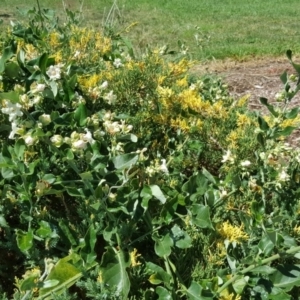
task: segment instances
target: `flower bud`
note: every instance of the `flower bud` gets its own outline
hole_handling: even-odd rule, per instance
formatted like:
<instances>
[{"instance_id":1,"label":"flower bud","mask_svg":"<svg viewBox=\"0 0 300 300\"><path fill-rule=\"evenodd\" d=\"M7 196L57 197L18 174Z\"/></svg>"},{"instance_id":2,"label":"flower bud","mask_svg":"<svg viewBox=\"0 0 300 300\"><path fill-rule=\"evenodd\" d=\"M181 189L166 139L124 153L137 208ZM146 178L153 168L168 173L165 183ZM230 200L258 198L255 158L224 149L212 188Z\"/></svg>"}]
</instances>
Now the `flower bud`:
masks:
<instances>
[{"instance_id":1,"label":"flower bud","mask_svg":"<svg viewBox=\"0 0 300 300\"><path fill-rule=\"evenodd\" d=\"M39 117L39 121L45 126L46 126L51 123L51 116L48 114L44 114Z\"/></svg>"},{"instance_id":2,"label":"flower bud","mask_svg":"<svg viewBox=\"0 0 300 300\"><path fill-rule=\"evenodd\" d=\"M81 140L78 140L72 143L72 147L76 150L81 150L86 148L87 147L87 143L85 141Z\"/></svg>"},{"instance_id":3,"label":"flower bud","mask_svg":"<svg viewBox=\"0 0 300 300\"><path fill-rule=\"evenodd\" d=\"M35 141L35 140L32 136L28 135L30 136L27 136L24 140L27 146L31 146L34 145Z\"/></svg>"},{"instance_id":4,"label":"flower bud","mask_svg":"<svg viewBox=\"0 0 300 300\"><path fill-rule=\"evenodd\" d=\"M60 135L55 135L51 137L50 140L55 146L59 148L63 143L63 137Z\"/></svg>"}]
</instances>

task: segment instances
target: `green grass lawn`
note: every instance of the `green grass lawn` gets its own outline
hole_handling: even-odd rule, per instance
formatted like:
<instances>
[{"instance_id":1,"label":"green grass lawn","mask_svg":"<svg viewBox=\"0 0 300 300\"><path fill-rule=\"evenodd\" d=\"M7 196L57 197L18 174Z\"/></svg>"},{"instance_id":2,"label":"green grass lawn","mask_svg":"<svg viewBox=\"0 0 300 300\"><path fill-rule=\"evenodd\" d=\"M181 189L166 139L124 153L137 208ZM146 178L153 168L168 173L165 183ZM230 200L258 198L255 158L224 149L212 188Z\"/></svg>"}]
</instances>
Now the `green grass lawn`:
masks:
<instances>
[{"instance_id":1,"label":"green grass lawn","mask_svg":"<svg viewBox=\"0 0 300 300\"><path fill-rule=\"evenodd\" d=\"M250 1L242 0L211 0L207 1L199 0L189 0L185 1L179 0L118 0L117 4L119 9L118 18L115 18L118 29L125 28L133 22L138 23L128 34L137 49L143 49L148 45L154 46L168 44L174 50L179 39L188 46L193 58L202 60L215 58L220 59L228 57L239 59L263 55L276 56L284 54L287 49L291 49L296 53L300 53L300 28L299 24L300 4L298 0L254 0ZM100 27L109 13L113 0L85 0L83 7L84 16L87 22ZM15 20L17 17L16 7L31 7L36 4L36 0L1 0L1 12L13 14ZM54 8L61 12L63 8L62 0L40 0L41 6L45 8ZM74 10L80 7L80 0L65 0L66 4Z\"/></svg>"}]
</instances>

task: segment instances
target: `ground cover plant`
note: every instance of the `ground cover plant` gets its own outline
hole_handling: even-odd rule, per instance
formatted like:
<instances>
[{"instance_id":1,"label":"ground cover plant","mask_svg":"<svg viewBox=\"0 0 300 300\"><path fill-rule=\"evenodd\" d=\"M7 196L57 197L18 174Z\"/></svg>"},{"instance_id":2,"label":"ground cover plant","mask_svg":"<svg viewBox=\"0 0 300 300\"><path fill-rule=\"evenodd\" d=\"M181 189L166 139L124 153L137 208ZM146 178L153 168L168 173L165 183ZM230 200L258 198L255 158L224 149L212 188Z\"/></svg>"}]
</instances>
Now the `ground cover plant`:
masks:
<instances>
[{"instance_id":1,"label":"ground cover plant","mask_svg":"<svg viewBox=\"0 0 300 300\"><path fill-rule=\"evenodd\" d=\"M299 171L300 153L284 141L299 124L299 108L290 108L293 97L298 90L297 76L282 75L283 90L272 105L265 98L260 100L270 113L261 116L247 110L247 97L236 99L230 97L226 87L220 80L206 76L200 78L188 72L193 63L179 51L170 55L166 48L150 49L137 57L130 43L112 31L104 32L78 24L78 17L69 10L67 22L61 26L52 11L34 8L28 12L29 23L15 23L1 35L0 84L0 171L0 292L3 299L297 299L299 292L299 234ZM289 50L286 55L299 74L300 66L295 63Z\"/></svg>"},{"instance_id":2,"label":"ground cover plant","mask_svg":"<svg viewBox=\"0 0 300 300\"><path fill-rule=\"evenodd\" d=\"M286 1L280 0L251 1L241 0L222 1L214 0L207 1L189 0L188 4L180 0L155 0L151 1L141 0L117 0L118 9L114 13L114 20L120 25L119 29L131 38L136 50L143 52L147 45L153 46L168 44L171 50L176 49L178 40L189 48L189 53L196 59L203 60L215 58L220 59L230 57L237 59L262 55L281 56L285 53L286 49L293 49L296 53L300 52L298 38L300 31L298 24L298 17L300 13L300 8L297 0ZM61 12L66 8L74 11L82 9L85 21L96 27L100 27L107 21L111 22L111 19L107 20L112 4L117 1L97 0L87 0L83 1L75 0L45 0L40 4L45 8L51 8ZM1 12L3 20L7 23L10 19L19 20L20 16L15 8L28 9L36 4L36 0L29 0L25 2L21 0L1 0ZM126 30L127 27L131 27L127 34Z\"/></svg>"}]
</instances>

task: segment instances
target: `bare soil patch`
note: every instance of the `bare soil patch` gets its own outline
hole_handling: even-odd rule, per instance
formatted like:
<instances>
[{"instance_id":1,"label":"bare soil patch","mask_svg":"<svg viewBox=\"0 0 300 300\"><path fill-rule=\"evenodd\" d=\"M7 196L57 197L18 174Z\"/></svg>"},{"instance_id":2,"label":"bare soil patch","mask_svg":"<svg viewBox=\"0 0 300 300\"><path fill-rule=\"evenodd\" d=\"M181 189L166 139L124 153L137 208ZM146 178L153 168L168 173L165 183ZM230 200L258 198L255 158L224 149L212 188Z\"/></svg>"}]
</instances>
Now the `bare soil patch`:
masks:
<instances>
[{"instance_id":1,"label":"bare soil patch","mask_svg":"<svg viewBox=\"0 0 300 300\"><path fill-rule=\"evenodd\" d=\"M268 113L266 109L260 102L260 96L268 99L270 103L274 102L276 93L281 92L284 88L284 86L280 79L280 75L287 71L288 75L295 74L296 76L296 71L295 71L286 57L271 58L267 57L253 60L243 61L226 60L224 61L214 61L193 67L193 70L198 74L208 74L217 76L222 78L227 85L232 96L239 98L245 95L250 95L248 105L249 109L262 112L263 114ZM296 129L288 141L295 146L298 146L300 139L300 129ZM291 107L300 106L300 91L292 100L290 104ZM295 58L294 61L299 61L299 58Z\"/></svg>"},{"instance_id":2,"label":"bare soil patch","mask_svg":"<svg viewBox=\"0 0 300 300\"><path fill-rule=\"evenodd\" d=\"M232 95L236 97L240 97L246 95L250 95L249 104L249 109L261 109L262 106L259 100L260 97L264 97L273 103L276 93L282 91L284 87L280 79L280 75L286 70L289 74L295 74L295 71L286 57L281 57L277 58L263 58L246 61L236 61L232 60L218 61L214 61L193 67L193 70L199 74L208 74L215 75L222 78L224 82L228 84L229 89ZM300 105L300 95L296 95L295 99L292 101L291 105Z\"/></svg>"}]
</instances>

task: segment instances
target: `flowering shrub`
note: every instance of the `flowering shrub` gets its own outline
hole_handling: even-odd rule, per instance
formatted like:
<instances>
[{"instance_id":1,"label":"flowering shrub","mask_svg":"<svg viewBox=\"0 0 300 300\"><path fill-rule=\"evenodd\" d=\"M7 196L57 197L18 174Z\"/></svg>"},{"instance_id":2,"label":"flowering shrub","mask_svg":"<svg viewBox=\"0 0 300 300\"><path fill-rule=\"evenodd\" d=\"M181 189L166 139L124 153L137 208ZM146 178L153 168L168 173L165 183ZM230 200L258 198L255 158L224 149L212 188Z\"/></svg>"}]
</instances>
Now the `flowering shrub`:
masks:
<instances>
[{"instance_id":1,"label":"flowering shrub","mask_svg":"<svg viewBox=\"0 0 300 300\"><path fill-rule=\"evenodd\" d=\"M226 87L218 79L193 77L188 72L192 62L186 58L165 57L158 49L136 58L128 43L118 36L108 36L93 29L79 27L72 22L62 25L33 10L29 24L14 24L1 41L0 77L1 124L0 137L1 194L0 211L0 288L3 298L26 299L198 299L280 299L287 299L298 292L299 222L299 151L286 144L284 139L298 123L298 108L289 110L287 105L298 88L292 91L286 74L281 76L286 88L280 99L283 106L274 107L265 99L261 100L271 112L270 116L257 116L246 109L247 97L237 100L230 97Z\"/></svg>"}]
</instances>

